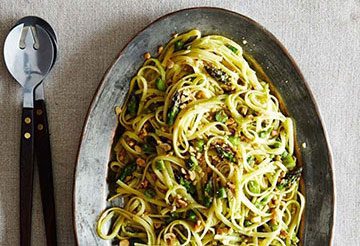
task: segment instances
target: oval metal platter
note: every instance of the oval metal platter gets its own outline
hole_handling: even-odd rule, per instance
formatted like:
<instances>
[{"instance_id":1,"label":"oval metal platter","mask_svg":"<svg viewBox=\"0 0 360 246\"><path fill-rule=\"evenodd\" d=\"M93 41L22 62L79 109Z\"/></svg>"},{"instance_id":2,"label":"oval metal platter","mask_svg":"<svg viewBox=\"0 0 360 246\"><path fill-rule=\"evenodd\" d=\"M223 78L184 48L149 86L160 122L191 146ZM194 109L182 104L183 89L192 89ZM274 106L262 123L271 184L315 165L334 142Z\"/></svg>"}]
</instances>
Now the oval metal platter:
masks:
<instances>
[{"instance_id":1,"label":"oval metal platter","mask_svg":"<svg viewBox=\"0 0 360 246\"><path fill-rule=\"evenodd\" d=\"M111 158L111 150L117 126L117 121L114 108L123 104L129 87L129 81L143 63L143 53L148 52L155 54L158 45L166 43L174 32L181 33L197 27L203 34L219 34L232 39L241 44L245 37L248 45L243 45L244 51L253 58L262 69L280 96L288 113L296 122L296 135L298 146L298 154L304 167L303 177L306 202L306 209L303 217L301 241L303 245L331 245L334 217L334 189L331 154L320 116L312 95L299 69L286 50L275 37L256 22L240 14L223 9L213 8L193 8L178 11L162 17L151 24L134 37L121 52L104 77L90 107L84 128L78 154L74 190L74 212L75 234L79 245L110 245L110 242L100 239L96 233L96 222L99 215L108 205L107 200L109 188L107 181L108 165Z\"/></svg>"}]
</instances>

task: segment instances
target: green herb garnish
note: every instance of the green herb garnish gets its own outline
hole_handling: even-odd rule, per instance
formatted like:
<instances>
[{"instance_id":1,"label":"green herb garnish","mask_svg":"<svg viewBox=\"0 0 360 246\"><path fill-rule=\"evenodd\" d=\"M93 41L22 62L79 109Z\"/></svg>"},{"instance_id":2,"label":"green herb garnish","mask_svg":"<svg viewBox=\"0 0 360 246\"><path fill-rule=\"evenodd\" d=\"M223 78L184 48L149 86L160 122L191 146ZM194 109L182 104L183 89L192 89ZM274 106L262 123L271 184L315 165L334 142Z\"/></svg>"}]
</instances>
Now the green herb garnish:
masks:
<instances>
[{"instance_id":1,"label":"green herb garnish","mask_svg":"<svg viewBox=\"0 0 360 246\"><path fill-rule=\"evenodd\" d=\"M177 40L174 44L174 51L178 51L183 49L184 47L184 42L180 40Z\"/></svg>"},{"instance_id":2,"label":"green herb garnish","mask_svg":"<svg viewBox=\"0 0 360 246\"><path fill-rule=\"evenodd\" d=\"M188 211L187 216L187 218L191 221L196 222L197 218L195 212L193 210L189 210L191 211Z\"/></svg>"},{"instance_id":3,"label":"green herb garnish","mask_svg":"<svg viewBox=\"0 0 360 246\"><path fill-rule=\"evenodd\" d=\"M248 156L246 160L248 162L246 163L252 164L254 161L254 157L252 156Z\"/></svg>"},{"instance_id":4,"label":"green herb garnish","mask_svg":"<svg viewBox=\"0 0 360 246\"><path fill-rule=\"evenodd\" d=\"M251 226L252 224L249 220L245 220L244 222L244 226L247 227Z\"/></svg>"},{"instance_id":5,"label":"green herb garnish","mask_svg":"<svg viewBox=\"0 0 360 246\"><path fill-rule=\"evenodd\" d=\"M282 145L281 144L280 142L276 142L271 146L274 148L278 148Z\"/></svg>"},{"instance_id":6,"label":"green herb garnish","mask_svg":"<svg viewBox=\"0 0 360 246\"><path fill-rule=\"evenodd\" d=\"M180 179L180 185L184 186L186 188L187 192L191 194L192 195L194 195L196 191L196 187L192 184L193 183L187 180L182 177Z\"/></svg>"},{"instance_id":7,"label":"green herb garnish","mask_svg":"<svg viewBox=\"0 0 360 246\"><path fill-rule=\"evenodd\" d=\"M248 183L248 187L249 189L252 193L256 193L257 194L261 192L261 190L260 186L258 182L251 180L253 181L249 181Z\"/></svg>"},{"instance_id":8,"label":"green herb garnish","mask_svg":"<svg viewBox=\"0 0 360 246\"><path fill-rule=\"evenodd\" d=\"M156 88L161 91L165 91L166 89L166 85L164 81L160 78L158 78L155 80Z\"/></svg>"},{"instance_id":9,"label":"green herb garnish","mask_svg":"<svg viewBox=\"0 0 360 246\"><path fill-rule=\"evenodd\" d=\"M211 207L213 201L213 197L207 196L205 196L204 199L204 204L207 208Z\"/></svg>"},{"instance_id":10,"label":"green herb garnish","mask_svg":"<svg viewBox=\"0 0 360 246\"><path fill-rule=\"evenodd\" d=\"M226 189L223 187L221 187L216 193L217 197L220 198L226 198L227 196Z\"/></svg>"},{"instance_id":11,"label":"green herb garnish","mask_svg":"<svg viewBox=\"0 0 360 246\"><path fill-rule=\"evenodd\" d=\"M296 165L296 161L293 156L289 155L288 155L282 158L282 160L284 165L290 170L292 170Z\"/></svg>"},{"instance_id":12,"label":"green herb garnish","mask_svg":"<svg viewBox=\"0 0 360 246\"><path fill-rule=\"evenodd\" d=\"M227 151L223 149L223 148L218 145L216 147L215 145L217 153L219 154L221 158L225 158L229 160L230 161L235 162L235 159L233 153L231 151Z\"/></svg>"},{"instance_id":13,"label":"green herb garnish","mask_svg":"<svg viewBox=\"0 0 360 246\"><path fill-rule=\"evenodd\" d=\"M198 162L196 158L194 157L196 156L190 156L190 157L186 163L187 167L191 170L193 170L197 167L195 166L198 166Z\"/></svg>"},{"instance_id":14,"label":"green herb garnish","mask_svg":"<svg viewBox=\"0 0 360 246\"><path fill-rule=\"evenodd\" d=\"M215 115L215 118L217 122L225 123L228 119L228 117L224 110L222 110L218 111Z\"/></svg>"},{"instance_id":15,"label":"green herb garnish","mask_svg":"<svg viewBox=\"0 0 360 246\"><path fill-rule=\"evenodd\" d=\"M119 179L122 181L124 181L126 177L132 175L132 174L136 169L137 166L136 163L131 163L129 164L123 168L119 176Z\"/></svg>"},{"instance_id":16,"label":"green herb garnish","mask_svg":"<svg viewBox=\"0 0 360 246\"><path fill-rule=\"evenodd\" d=\"M200 139L196 140L195 144L195 148L200 152L202 152L204 150L204 146L205 142L203 139Z\"/></svg>"},{"instance_id":17,"label":"green herb garnish","mask_svg":"<svg viewBox=\"0 0 360 246\"><path fill-rule=\"evenodd\" d=\"M146 143L142 145L142 149L143 153L147 154L148 155L155 153L156 150L155 147L150 144Z\"/></svg>"},{"instance_id":18,"label":"green herb garnish","mask_svg":"<svg viewBox=\"0 0 360 246\"><path fill-rule=\"evenodd\" d=\"M258 132L260 133L258 134L260 138L265 138L267 133L266 131L260 131L262 132Z\"/></svg>"},{"instance_id":19,"label":"green herb garnish","mask_svg":"<svg viewBox=\"0 0 360 246\"><path fill-rule=\"evenodd\" d=\"M132 95L129 100L127 108L128 113L133 117L136 116L138 107L138 104L137 99L135 95Z\"/></svg>"},{"instance_id":20,"label":"green herb garnish","mask_svg":"<svg viewBox=\"0 0 360 246\"><path fill-rule=\"evenodd\" d=\"M228 138L231 143L235 146L242 144L241 143L241 141L239 137L233 136L229 136L229 138Z\"/></svg>"},{"instance_id":21,"label":"green herb garnish","mask_svg":"<svg viewBox=\"0 0 360 246\"><path fill-rule=\"evenodd\" d=\"M180 101L181 93L178 92L177 91L172 99L172 105L167 113L167 124L169 125L173 125L178 114L180 110Z\"/></svg>"},{"instance_id":22,"label":"green herb garnish","mask_svg":"<svg viewBox=\"0 0 360 246\"><path fill-rule=\"evenodd\" d=\"M229 44L226 44L226 47L230 49L233 53L237 54L238 50L238 49L233 46Z\"/></svg>"},{"instance_id":23,"label":"green herb garnish","mask_svg":"<svg viewBox=\"0 0 360 246\"><path fill-rule=\"evenodd\" d=\"M209 180L206 184L204 188L204 190L206 194L206 195L211 196L213 196L213 191L214 193L213 188L213 186L211 180Z\"/></svg>"}]
</instances>

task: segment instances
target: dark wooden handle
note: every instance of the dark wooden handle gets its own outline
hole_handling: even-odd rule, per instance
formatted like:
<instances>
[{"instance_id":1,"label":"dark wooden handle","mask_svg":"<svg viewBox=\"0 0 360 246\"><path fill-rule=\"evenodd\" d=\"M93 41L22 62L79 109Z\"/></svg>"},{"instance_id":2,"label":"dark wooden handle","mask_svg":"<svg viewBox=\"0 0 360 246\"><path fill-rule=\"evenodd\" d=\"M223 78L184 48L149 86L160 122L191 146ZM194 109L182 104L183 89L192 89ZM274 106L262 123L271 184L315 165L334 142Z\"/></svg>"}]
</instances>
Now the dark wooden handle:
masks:
<instances>
[{"instance_id":1,"label":"dark wooden handle","mask_svg":"<svg viewBox=\"0 0 360 246\"><path fill-rule=\"evenodd\" d=\"M35 149L37 164L39 172L39 176L42 202L43 214L45 224L46 238L48 246L57 246L56 222L55 203L54 194L53 177L51 155L50 136L49 132L45 102L42 100L36 100L34 105L35 111Z\"/></svg>"},{"instance_id":2,"label":"dark wooden handle","mask_svg":"<svg viewBox=\"0 0 360 246\"><path fill-rule=\"evenodd\" d=\"M23 108L22 117L21 131L20 162L20 246L31 246L31 233L32 211L33 180L34 168L34 126L33 124L34 120L33 113L33 108Z\"/></svg>"}]
</instances>

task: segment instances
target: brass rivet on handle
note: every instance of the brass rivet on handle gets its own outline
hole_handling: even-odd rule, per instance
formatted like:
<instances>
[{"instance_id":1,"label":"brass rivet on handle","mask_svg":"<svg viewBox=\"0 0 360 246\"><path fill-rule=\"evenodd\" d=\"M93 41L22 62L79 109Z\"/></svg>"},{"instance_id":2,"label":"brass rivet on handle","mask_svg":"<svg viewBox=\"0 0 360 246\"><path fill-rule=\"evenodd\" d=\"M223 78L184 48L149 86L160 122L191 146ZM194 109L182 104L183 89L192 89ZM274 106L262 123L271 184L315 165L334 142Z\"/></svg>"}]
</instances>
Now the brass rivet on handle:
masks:
<instances>
[{"instance_id":1,"label":"brass rivet on handle","mask_svg":"<svg viewBox=\"0 0 360 246\"><path fill-rule=\"evenodd\" d=\"M37 128L39 131L43 130L44 127L43 124L39 124L38 123Z\"/></svg>"},{"instance_id":2,"label":"brass rivet on handle","mask_svg":"<svg viewBox=\"0 0 360 246\"><path fill-rule=\"evenodd\" d=\"M27 117L24 119L24 121L26 124L30 124L31 122L31 118Z\"/></svg>"},{"instance_id":3,"label":"brass rivet on handle","mask_svg":"<svg viewBox=\"0 0 360 246\"><path fill-rule=\"evenodd\" d=\"M31 137L31 134L27 132L24 134L24 136L27 140L28 139Z\"/></svg>"},{"instance_id":4,"label":"brass rivet on handle","mask_svg":"<svg viewBox=\"0 0 360 246\"><path fill-rule=\"evenodd\" d=\"M42 115L43 111L41 109L37 109L36 112L37 115Z\"/></svg>"}]
</instances>

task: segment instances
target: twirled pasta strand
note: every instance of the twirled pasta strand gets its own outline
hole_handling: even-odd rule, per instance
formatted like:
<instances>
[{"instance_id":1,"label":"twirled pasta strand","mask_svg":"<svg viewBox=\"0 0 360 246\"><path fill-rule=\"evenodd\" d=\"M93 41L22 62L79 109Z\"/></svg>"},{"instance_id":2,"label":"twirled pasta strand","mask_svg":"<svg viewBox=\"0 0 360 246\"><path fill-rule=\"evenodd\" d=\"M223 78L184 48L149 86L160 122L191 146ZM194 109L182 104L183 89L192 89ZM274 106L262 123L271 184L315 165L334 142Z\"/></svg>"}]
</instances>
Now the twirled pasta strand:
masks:
<instances>
[{"instance_id":1,"label":"twirled pasta strand","mask_svg":"<svg viewBox=\"0 0 360 246\"><path fill-rule=\"evenodd\" d=\"M197 29L174 37L164 48L158 58L151 58L146 61L131 81L129 95L118 116L123 132L115 149L117 159L110 163L110 167L117 175L117 192L111 195L110 200L124 199L126 207L112 207L105 210L99 218L96 230L102 239L117 239L121 242L130 242L139 245L297 245L300 221L305 204L304 196L299 192L299 179L301 172L294 155L294 129L292 120L280 111L278 99L272 95L267 83L258 79L255 72L244 58L242 47L230 39L217 35L202 36Z\"/></svg>"}]
</instances>

